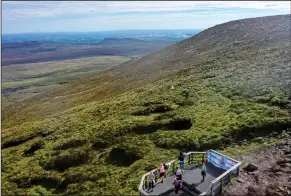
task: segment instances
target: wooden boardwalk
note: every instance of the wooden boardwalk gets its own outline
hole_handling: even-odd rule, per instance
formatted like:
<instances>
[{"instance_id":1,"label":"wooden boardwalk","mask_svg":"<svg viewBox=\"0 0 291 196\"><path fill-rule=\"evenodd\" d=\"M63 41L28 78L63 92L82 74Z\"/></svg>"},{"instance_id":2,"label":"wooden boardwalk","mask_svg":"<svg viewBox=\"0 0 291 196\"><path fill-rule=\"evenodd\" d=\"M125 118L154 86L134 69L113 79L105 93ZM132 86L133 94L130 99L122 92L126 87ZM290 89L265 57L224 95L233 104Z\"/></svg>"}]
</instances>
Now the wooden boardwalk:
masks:
<instances>
[{"instance_id":1,"label":"wooden boardwalk","mask_svg":"<svg viewBox=\"0 0 291 196\"><path fill-rule=\"evenodd\" d=\"M225 170L218 168L209 163L206 164L207 170L207 174L205 178L204 182L201 182L202 178L201 174L200 165L192 165L187 167L186 166L182 177L183 183L183 190L180 191L179 195L194 195L194 196L198 195L203 192L208 190L209 186L211 185L211 181L213 180L222 174ZM175 195L172 184L174 181L175 176L169 176L165 178L163 183L159 182L156 185L152 192L148 192L148 190L146 190L149 195L164 195L162 196L171 195ZM190 190L189 188L192 184L195 188L194 190Z\"/></svg>"}]
</instances>

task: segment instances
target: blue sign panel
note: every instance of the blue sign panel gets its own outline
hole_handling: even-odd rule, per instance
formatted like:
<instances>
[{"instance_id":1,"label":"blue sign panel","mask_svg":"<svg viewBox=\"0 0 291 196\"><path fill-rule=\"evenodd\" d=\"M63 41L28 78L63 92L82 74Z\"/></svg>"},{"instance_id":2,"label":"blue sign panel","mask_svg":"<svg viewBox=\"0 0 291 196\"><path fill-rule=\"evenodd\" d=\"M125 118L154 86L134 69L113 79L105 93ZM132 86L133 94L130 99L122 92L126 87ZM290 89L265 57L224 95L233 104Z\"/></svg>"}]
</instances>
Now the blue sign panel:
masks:
<instances>
[{"instance_id":1,"label":"blue sign panel","mask_svg":"<svg viewBox=\"0 0 291 196\"><path fill-rule=\"evenodd\" d=\"M232 167L238 163L222 155L216 153L212 151L211 151L207 153L207 161L211 163L215 166L223 169L226 170L230 169ZM234 173L237 171L235 170L232 172Z\"/></svg>"}]
</instances>

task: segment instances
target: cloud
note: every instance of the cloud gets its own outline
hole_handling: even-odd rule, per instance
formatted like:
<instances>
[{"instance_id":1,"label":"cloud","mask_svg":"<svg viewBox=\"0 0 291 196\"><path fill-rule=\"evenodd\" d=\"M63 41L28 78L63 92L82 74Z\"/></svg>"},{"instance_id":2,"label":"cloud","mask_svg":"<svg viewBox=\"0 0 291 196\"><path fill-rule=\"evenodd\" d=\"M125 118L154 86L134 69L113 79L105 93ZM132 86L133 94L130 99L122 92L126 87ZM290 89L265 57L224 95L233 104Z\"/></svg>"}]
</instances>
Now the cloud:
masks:
<instances>
[{"instance_id":1,"label":"cloud","mask_svg":"<svg viewBox=\"0 0 291 196\"><path fill-rule=\"evenodd\" d=\"M81 32L111 30L135 29L204 29L228 21L246 18L289 13L289 2L273 2L237 1L233 2L227 1L183 1L145 1L141 2L125 1L85 1L80 2L76 1L28 1L30 2L21 1L17 2L13 1L4 1L2 4L2 29L4 33L42 32L69 32L67 31Z\"/></svg>"},{"instance_id":2,"label":"cloud","mask_svg":"<svg viewBox=\"0 0 291 196\"><path fill-rule=\"evenodd\" d=\"M212 26L233 20L241 19L246 17L255 17L263 15L259 13L239 13L241 14L227 12L223 13L217 13L207 12L203 14L189 13L170 13L161 15L155 14L148 15L147 17L140 16L139 14L132 14L121 17L117 15L99 16L88 18L67 19L53 20L49 20L45 22L36 23L32 22L26 24L25 27L27 29L26 32L83 32L96 31L119 30L144 29L203 29L208 28ZM14 32L20 33L16 25ZM12 28L8 31L12 32Z\"/></svg>"},{"instance_id":3,"label":"cloud","mask_svg":"<svg viewBox=\"0 0 291 196\"><path fill-rule=\"evenodd\" d=\"M35 1L25 2L21 1L17 2L13 1L4 1L2 4L2 12L4 20L18 20L42 18L54 18L77 15L95 14L126 13L136 13L147 12L151 13L160 12L167 12L196 10L196 11L216 9L231 9L235 8L258 9L268 10L287 11L290 9L290 2L286 1L285 2L275 1L274 2L268 1L229 1L209 1L211 2L203 1L144 1L140 2L136 1L101 1L97 2L91 1L87 2L69 1L56 1L52 2L46 1Z\"/></svg>"}]
</instances>

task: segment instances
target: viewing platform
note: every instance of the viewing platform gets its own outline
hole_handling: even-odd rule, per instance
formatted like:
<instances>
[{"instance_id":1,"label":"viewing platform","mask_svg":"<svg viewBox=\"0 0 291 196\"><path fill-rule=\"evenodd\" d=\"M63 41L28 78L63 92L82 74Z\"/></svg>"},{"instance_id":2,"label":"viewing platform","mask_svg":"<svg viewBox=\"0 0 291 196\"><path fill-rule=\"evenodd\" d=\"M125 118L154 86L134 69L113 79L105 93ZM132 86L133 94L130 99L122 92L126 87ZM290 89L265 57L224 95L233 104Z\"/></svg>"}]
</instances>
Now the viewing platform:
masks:
<instances>
[{"instance_id":1,"label":"viewing platform","mask_svg":"<svg viewBox=\"0 0 291 196\"><path fill-rule=\"evenodd\" d=\"M178 195L185 196L215 196L220 194L224 186L230 183L231 178L239 175L239 167L241 164L241 162L230 158L224 155L213 150L210 150L206 152L190 152L186 155L184 160L185 166L182 177L182 187L180 190ZM166 196L175 195L173 187L173 183L175 178L174 174L177 166L180 170L179 160L173 160L167 163L169 167L166 171L166 176L164 179L163 183L161 183L161 179L156 179L156 184L152 192L149 188L149 172L142 177L139 187L140 194L141 196L148 195L153 195ZM204 182L201 182L202 178L201 173L201 167L203 162L206 162L206 166L207 170ZM156 169L151 171L157 176L158 172Z\"/></svg>"}]
</instances>

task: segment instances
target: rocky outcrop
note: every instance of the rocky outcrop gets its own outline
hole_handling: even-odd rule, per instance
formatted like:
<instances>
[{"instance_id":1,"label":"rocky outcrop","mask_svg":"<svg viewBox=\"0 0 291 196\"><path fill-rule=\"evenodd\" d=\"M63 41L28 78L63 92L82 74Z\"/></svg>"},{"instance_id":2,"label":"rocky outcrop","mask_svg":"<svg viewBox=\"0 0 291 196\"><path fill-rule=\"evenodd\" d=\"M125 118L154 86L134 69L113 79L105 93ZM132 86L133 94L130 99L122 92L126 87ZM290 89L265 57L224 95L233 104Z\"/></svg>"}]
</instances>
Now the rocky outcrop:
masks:
<instances>
[{"instance_id":1,"label":"rocky outcrop","mask_svg":"<svg viewBox=\"0 0 291 196\"><path fill-rule=\"evenodd\" d=\"M252 163L250 163L243 169L248 172L252 172L258 170L259 169L258 166Z\"/></svg>"},{"instance_id":2,"label":"rocky outcrop","mask_svg":"<svg viewBox=\"0 0 291 196\"><path fill-rule=\"evenodd\" d=\"M267 196L287 196L291 195L291 161L289 156L291 145L291 139L287 139L287 141L280 144L274 145L250 152L248 155L241 157L241 160L244 161L251 162L245 168L240 170L240 176L234 184L226 188L223 195L227 196L236 195L243 195L254 196L258 195Z\"/></svg>"}]
</instances>

